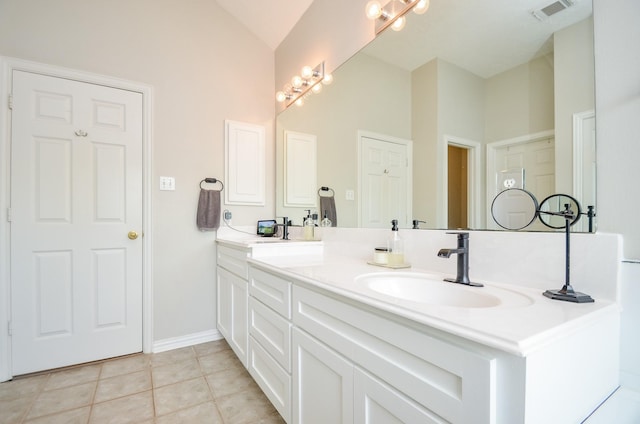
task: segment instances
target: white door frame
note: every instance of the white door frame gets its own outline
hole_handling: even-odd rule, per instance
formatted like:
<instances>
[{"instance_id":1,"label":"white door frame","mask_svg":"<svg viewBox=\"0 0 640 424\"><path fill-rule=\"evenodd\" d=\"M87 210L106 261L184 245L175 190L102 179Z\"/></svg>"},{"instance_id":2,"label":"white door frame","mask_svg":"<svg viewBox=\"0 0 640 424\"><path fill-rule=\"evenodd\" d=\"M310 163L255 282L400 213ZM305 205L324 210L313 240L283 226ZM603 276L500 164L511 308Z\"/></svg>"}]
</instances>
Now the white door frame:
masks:
<instances>
[{"instance_id":1,"label":"white door frame","mask_svg":"<svg viewBox=\"0 0 640 424\"><path fill-rule=\"evenodd\" d=\"M0 56L0 128L5 129L0 134L0 195L0 259L0 347L0 382L12 379L11 354L12 350L9 332L11 315L10 252L10 227L7 214L10 202L10 160L11 128L9 95L11 91L13 70L18 70L94 84L102 85L141 93L143 98L143 215L143 302L142 306L143 322L142 346L145 353L151 352L153 343L152 274L151 196L152 178L152 151L152 105L153 87L144 84L76 70L13 58Z\"/></svg>"},{"instance_id":2,"label":"white door frame","mask_svg":"<svg viewBox=\"0 0 640 424\"><path fill-rule=\"evenodd\" d=\"M584 112L576 113L573 116L573 196L581 196L584 188L584 184L582 172L583 166L584 137L583 130L583 122L589 119L593 119L595 116L595 111L592 110Z\"/></svg>"},{"instance_id":3,"label":"white door frame","mask_svg":"<svg viewBox=\"0 0 640 424\"><path fill-rule=\"evenodd\" d=\"M362 202L361 200L362 186L361 176L362 170L361 162L362 158L362 148L363 138L372 138L386 142L405 145L407 154L407 203L406 208L408 214L413 215L412 205L413 195L413 141L396 137L363 130L357 130L357 187L358 193L357 200L357 226L362 227Z\"/></svg>"},{"instance_id":4,"label":"white door frame","mask_svg":"<svg viewBox=\"0 0 640 424\"><path fill-rule=\"evenodd\" d=\"M441 215L443 219L443 228L448 228L448 146L450 145L468 150L468 211L468 223L469 228L474 229L480 228L481 218L481 212L480 201L482 190L481 142L479 142L449 135L443 135L443 147L441 150L442 176L441 197L442 201L440 205L441 209Z\"/></svg>"}]
</instances>

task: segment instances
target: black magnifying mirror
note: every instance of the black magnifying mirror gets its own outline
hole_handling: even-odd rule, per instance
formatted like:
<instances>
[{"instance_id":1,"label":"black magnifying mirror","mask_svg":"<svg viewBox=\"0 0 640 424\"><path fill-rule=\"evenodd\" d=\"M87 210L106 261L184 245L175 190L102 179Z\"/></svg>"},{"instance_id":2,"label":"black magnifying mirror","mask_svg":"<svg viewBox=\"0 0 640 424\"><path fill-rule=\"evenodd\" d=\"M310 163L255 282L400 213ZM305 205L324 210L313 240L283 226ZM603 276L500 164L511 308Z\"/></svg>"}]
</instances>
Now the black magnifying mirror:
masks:
<instances>
[{"instance_id":1,"label":"black magnifying mirror","mask_svg":"<svg viewBox=\"0 0 640 424\"><path fill-rule=\"evenodd\" d=\"M567 214L570 214L569 221L569 226L573 225L579 220L582 213L579 202L574 198L565 194L555 194L550 196L549 196L541 202L539 210L539 217L541 222L549 228L558 229L563 229L566 227L567 219Z\"/></svg>"},{"instance_id":2,"label":"black magnifying mirror","mask_svg":"<svg viewBox=\"0 0 640 424\"><path fill-rule=\"evenodd\" d=\"M543 200L539 208L535 196L526 190L517 188L510 188L501 192L494 198L491 209L493 219L499 226L508 230L517 230L527 227L538 217L543 224L552 229L565 229L565 284L560 290L547 290L542 294L550 299L581 303L590 303L595 301L587 294L575 291L570 282L570 227L578 221L582 213L579 202L571 196L563 194L557 194L549 196ZM593 210L590 210L589 214L591 218Z\"/></svg>"},{"instance_id":3,"label":"black magnifying mirror","mask_svg":"<svg viewBox=\"0 0 640 424\"><path fill-rule=\"evenodd\" d=\"M535 197L529 192L523 189L515 188L510 188L499 193L492 202L491 211L494 221L501 227L508 230L519 230L527 227L535 220L538 215L538 203Z\"/></svg>"}]
</instances>

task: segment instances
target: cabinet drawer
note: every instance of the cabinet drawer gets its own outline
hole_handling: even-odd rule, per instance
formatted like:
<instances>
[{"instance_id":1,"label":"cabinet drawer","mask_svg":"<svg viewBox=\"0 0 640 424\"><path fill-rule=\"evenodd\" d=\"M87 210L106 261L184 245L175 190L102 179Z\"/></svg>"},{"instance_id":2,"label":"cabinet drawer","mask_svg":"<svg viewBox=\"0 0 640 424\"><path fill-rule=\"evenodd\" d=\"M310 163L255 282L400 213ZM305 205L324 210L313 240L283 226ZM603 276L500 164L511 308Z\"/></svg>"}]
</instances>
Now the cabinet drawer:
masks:
<instances>
[{"instance_id":1,"label":"cabinet drawer","mask_svg":"<svg viewBox=\"0 0 640 424\"><path fill-rule=\"evenodd\" d=\"M251 375L273 405L287 423L291 423L291 377L262 347L251 335L249 341L249 371Z\"/></svg>"},{"instance_id":2,"label":"cabinet drawer","mask_svg":"<svg viewBox=\"0 0 640 424\"><path fill-rule=\"evenodd\" d=\"M217 265L246 280L248 279L248 268L247 259L249 255L247 250L232 248L218 244L217 247Z\"/></svg>"},{"instance_id":3,"label":"cabinet drawer","mask_svg":"<svg viewBox=\"0 0 640 424\"><path fill-rule=\"evenodd\" d=\"M249 271L249 291L250 295L261 301L265 305L269 307L287 319L291 319L291 283L284 279L275 275L252 267Z\"/></svg>"},{"instance_id":4,"label":"cabinet drawer","mask_svg":"<svg viewBox=\"0 0 640 424\"><path fill-rule=\"evenodd\" d=\"M291 323L251 296L249 303L249 319L250 333L260 344L287 372L291 372Z\"/></svg>"}]
</instances>

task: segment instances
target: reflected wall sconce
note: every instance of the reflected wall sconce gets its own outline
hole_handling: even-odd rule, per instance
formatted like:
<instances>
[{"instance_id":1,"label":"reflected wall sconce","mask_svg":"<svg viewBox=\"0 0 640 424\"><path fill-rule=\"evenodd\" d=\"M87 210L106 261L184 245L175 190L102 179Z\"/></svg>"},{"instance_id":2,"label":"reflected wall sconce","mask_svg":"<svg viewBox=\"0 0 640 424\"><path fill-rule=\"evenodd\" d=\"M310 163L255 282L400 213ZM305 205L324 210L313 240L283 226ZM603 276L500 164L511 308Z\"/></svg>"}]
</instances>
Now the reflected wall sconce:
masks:
<instances>
[{"instance_id":1,"label":"reflected wall sconce","mask_svg":"<svg viewBox=\"0 0 640 424\"><path fill-rule=\"evenodd\" d=\"M276 93L276 100L281 103L285 102L287 107L294 103L298 106L302 106L305 99L313 93L317 93L321 92L323 85L331 84L333 78L331 74L325 73L324 66L324 62L322 62L313 68L309 66L302 67L301 74L293 77L290 82L283 87L283 90Z\"/></svg>"},{"instance_id":2,"label":"reflected wall sconce","mask_svg":"<svg viewBox=\"0 0 640 424\"><path fill-rule=\"evenodd\" d=\"M406 23L406 19L405 14L412 10L418 14L424 14L428 9L430 4L430 0L391 0L383 6L378 0L372 0L367 3L365 10L366 16L370 19L375 20L375 31L376 36L390 26L395 31L399 31L403 29Z\"/></svg>"}]
</instances>

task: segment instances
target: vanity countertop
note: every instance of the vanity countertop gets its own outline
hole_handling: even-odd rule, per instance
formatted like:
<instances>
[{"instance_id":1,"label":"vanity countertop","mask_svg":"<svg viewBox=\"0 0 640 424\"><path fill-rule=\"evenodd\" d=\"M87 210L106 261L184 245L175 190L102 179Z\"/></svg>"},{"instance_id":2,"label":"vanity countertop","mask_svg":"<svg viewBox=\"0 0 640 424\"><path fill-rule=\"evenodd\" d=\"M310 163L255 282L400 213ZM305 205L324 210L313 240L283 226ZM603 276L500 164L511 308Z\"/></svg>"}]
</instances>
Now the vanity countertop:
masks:
<instances>
[{"instance_id":1,"label":"vanity countertop","mask_svg":"<svg viewBox=\"0 0 640 424\"><path fill-rule=\"evenodd\" d=\"M548 299L537 289L477 280L486 285L480 288L456 285L456 289L476 291L505 300L497 306L485 307L456 307L431 304L401 299L370 290L355 279L360 276L373 273L425 273L438 279L451 276L415 268L395 270L368 264L366 260L323 252L318 254L283 256L273 256L263 255L251 258L249 262L260 268L278 272L282 275L337 294L451 334L519 356L526 356L550 343L598 321L604 315L620 313L618 305L613 301L595 299L595 303L579 304Z\"/></svg>"}]
</instances>

